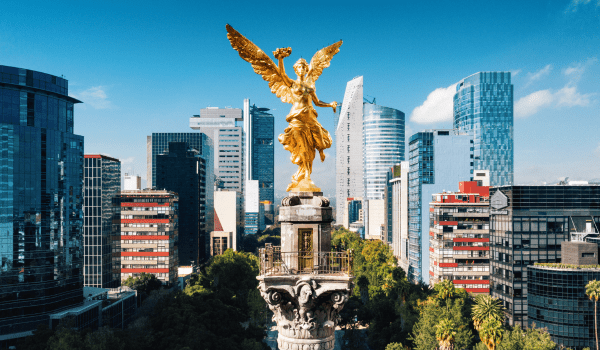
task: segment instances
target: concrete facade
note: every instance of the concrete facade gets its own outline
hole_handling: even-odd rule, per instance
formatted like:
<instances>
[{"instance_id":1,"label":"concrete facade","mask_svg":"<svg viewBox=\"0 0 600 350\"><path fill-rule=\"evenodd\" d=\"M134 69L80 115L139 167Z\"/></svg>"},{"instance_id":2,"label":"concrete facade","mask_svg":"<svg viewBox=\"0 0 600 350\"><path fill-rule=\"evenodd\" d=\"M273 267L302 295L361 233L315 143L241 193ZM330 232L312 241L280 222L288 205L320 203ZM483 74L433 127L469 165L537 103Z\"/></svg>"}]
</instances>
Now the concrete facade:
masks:
<instances>
[{"instance_id":1,"label":"concrete facade","mask_svg":"<svg viewBox=\"0 0 600 350\"><path fill-rule=\"evenodd\" d=\"M598 245L594 243L583 242L575 241L562 241L561 244L561 259L563 264L584 265L598 265Z\"/></svg>"}]
</instances>

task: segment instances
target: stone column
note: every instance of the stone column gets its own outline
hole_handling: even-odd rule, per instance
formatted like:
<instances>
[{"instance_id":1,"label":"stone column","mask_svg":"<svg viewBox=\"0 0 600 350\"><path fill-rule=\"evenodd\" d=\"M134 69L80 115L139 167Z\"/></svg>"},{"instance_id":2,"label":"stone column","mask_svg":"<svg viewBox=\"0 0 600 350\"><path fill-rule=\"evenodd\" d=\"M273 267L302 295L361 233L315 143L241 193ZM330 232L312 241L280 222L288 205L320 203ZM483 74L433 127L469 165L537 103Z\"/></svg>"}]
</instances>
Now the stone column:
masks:
<instances>
[{"instance_id":1,"label":"stone column","mask_svg":"<svg viewBox=\"0 0 600 350\"><path fill-rule=\"evenodd\" d=\"M351 294L353 278L350 274L350 256L346 253L330 253L332 209L329 205L329 200L319 192L291 192L289 196L283 199L279 214L282 241L280 252L272 248L261 252L261 274L257 277L261 294L274 314L273 319L277 324L278 336L278 346L280 350L333 350L335 343L335 329L338 323L339 313ZM298 243L307 237L312 237L308 241L312 243L312 251L304 253ZM307 230L313 233L299 240L299 233Z\"/></svg>"},{"instance_id":2,"label":"stone column","mask_svg":"<svg viewBox=\"0 0 600 350\"><path fill-rule=\"evenodd\" d=\"M291 276L259 276L259 287L261 294L274 314L273 319L277 323L278 337L278 346L280 350L333 350L335 343L335 329L338 323L339 313L350 296L352 288L352 277L327 275Z\"/></svg>"}]
</instances>

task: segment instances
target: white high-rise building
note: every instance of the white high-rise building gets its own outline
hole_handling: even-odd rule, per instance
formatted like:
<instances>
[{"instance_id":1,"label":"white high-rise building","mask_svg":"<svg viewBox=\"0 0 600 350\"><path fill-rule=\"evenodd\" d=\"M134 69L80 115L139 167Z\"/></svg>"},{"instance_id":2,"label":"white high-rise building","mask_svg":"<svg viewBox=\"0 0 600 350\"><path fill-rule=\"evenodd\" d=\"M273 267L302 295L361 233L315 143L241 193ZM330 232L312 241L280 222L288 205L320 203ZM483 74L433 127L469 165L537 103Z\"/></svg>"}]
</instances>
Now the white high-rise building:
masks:
<instances>
[{"instance_id":1,"label":"white high-rise building","mask_svg":"<svg viewBox=\"0 0 600 350\"><path fill-rule=\"evenodd\" d=\"M214 169L215 175L219 178L221 189L243 192L244 181L243 132L243 118L241 109L233 108L208 107L200 110L200 115L195 115L190 118L190 128L202 132L208 136L213 140L214 150Z\"/></svg>"},{"instance_id":2,"label":"white high-rise building","mask_svg":"<svg viewBox=\"0 0 600 350\"><path fill-rule=\"evenodd\" d=\"M348 82L335 131L336 143L336 223L344 223L345 207L347 198L364 196L363 168L363 77L359 76Z\"/></svg>"},{"instance_id":3,"label":"white high-rise building","mask_svg":"<svg viewBox=\"0 0 600 350\"><path fill-rule=\"evenodd\" d=\"M130 175L126 173L124 176L123 190L141 190L141 177L136 175Z\"/></svg>"}]
</instances>

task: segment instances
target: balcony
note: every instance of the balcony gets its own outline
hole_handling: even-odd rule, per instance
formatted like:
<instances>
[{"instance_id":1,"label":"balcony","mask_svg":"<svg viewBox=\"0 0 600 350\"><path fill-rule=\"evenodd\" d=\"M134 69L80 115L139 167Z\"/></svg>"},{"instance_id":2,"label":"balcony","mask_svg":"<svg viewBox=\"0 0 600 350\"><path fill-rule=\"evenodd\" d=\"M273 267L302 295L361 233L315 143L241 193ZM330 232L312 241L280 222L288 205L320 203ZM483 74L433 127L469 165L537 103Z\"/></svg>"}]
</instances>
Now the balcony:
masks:
<instances>
[{"instance_id":1,"label":"balcony","mask_svg":"<svg viewBox=\"0 0 600 350\"><path fill-rule=\"evenodd\" d=\"M268 246L259 250L260 268L260 275L267 276L300 275L333 275L350 276L352 267L352 257L351 252L318 252L310 251L306 252L302 251L298 252L281 252L281 247L277 246Z\"/></svg>"}]
</instances>

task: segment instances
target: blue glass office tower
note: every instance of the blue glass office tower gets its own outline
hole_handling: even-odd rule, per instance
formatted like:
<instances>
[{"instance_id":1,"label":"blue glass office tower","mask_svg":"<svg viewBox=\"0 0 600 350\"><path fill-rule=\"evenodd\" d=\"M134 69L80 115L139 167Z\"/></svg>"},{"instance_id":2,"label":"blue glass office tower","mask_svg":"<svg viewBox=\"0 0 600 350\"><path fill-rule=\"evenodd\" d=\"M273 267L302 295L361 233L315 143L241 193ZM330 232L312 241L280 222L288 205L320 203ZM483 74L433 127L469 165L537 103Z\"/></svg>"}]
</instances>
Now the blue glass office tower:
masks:
<instances>
[{"instance_id":1,"label":"blue glass office tower","mask_svg":"<svg viewBox=\"0 0 600 350\"><path fill-rule=\"evenodd\" d=\"M384 199L388 181L387 177L388 169L404 160L405 148L405 117L404 113L398 110L391 108L369 103L363 104L364 166L364 199L369 200Z\"/></svg>"},{"instance_id":2,"label":"blue glass office tower","mask_svg":"<svg viewBox=\"0 0 600 350\"><path fill-rule=\"evenodd\" d=\"M490 186L513 185L514 175L513 165L514 161L513 136L513 89L510 72L479 72L468 77L459 82L456 88L457 92L454 96L454 128L460 131L472 133L474 142L474 168L478 170L490 170Z\"/></svg>"},{"instance_id":3,"label":"blue glass office tower","mask_svg":"<svg viewBox=\"0 0 600 350\"><path fill-rule=\"evenodd\" d=\"M0 342L12 334L34 330L40 323L49 324L49 313L81 302L83 294L83 276L82 272L83 254L82 243L83 207L83 137L73 133L74 122L73 105L81 102L68 96L68 81L60 77L21 68L0 66Z\"/></svg>"},{"instance_id":4,"label":"blue glass office tower","mask_svg":"<svg viewBox=\"0 0 600 350\"><path fill-rule=\"evenodd\" d=\"M253 234L265 229L265 222L273 219L274 186L274 116L268 112L269 108L260 108L250 104L249 99L244 99L244 117L244 164L245 184L244 188L245 210L245 226L244 233ZM264 208L270 209L268 213Z\"/></svg>"},{"instance_id":5,"label":"blue glass office tower","mask_svg":"<svg viewBox=\"0 0 600 350\"><path fill-rule=\"evenodd\" d=\"M408 231L408 279L414 282L429 282L429 204L434 193L456 190L459 182L472 180L473 174L473 139L471 135L453 130L428 130L412 135L409 142L408 207L409 226Z\"/></svg>"}]
</instances>

